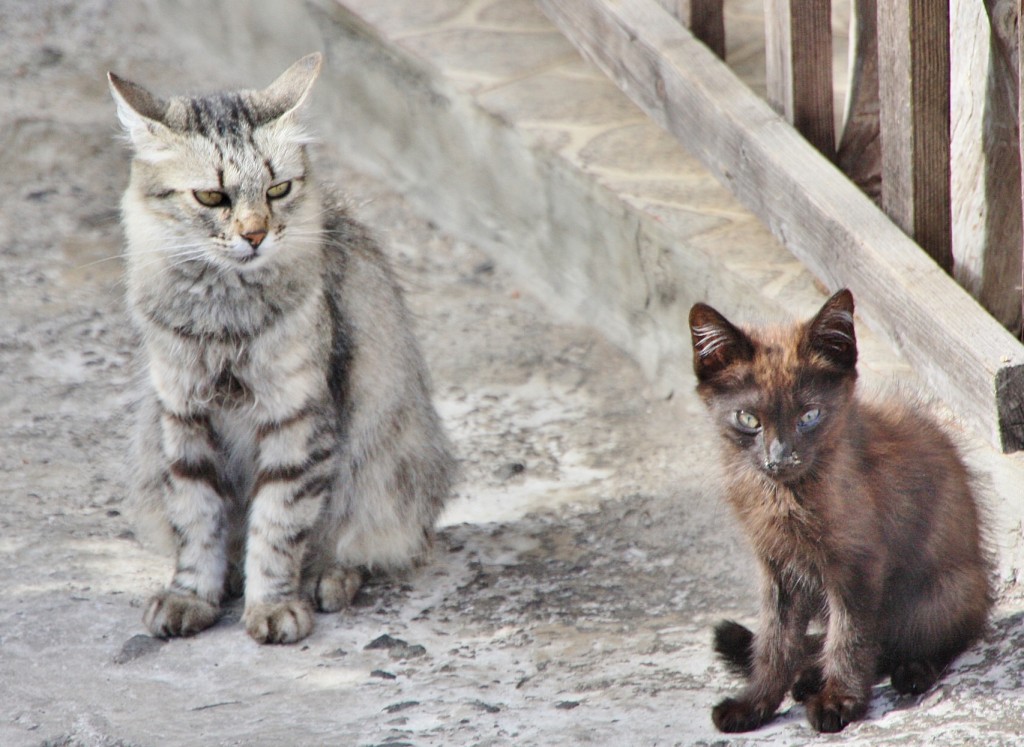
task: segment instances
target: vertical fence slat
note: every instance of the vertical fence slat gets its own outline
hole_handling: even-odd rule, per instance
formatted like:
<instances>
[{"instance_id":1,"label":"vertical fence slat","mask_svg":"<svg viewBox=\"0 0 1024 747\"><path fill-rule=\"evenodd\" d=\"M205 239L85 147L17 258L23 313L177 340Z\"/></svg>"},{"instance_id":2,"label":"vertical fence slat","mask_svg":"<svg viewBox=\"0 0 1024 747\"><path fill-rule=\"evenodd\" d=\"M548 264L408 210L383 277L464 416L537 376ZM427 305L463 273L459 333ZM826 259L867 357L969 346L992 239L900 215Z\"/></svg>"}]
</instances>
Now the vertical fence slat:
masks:
<instances>
[{"instance_id":1,"label":"vertical fence slat","mask_svg":"<svg viewBox=\"0 0 1024 747\"><path fill-rule=\"evenodd\" d=\"M836 158L838 167L873 200L877 203L881 200L881 148L879 136L879 108L878 55L876 13L876 0L851 0L851 64L846 116Z\"/></svg>"},{"instance_id":2,"label":"vertical fence slat","mask_svg":"<svg viewBox=\"0 0 1024 747\"><path fill-rule=\"evenodd\" d=\"M1022 301L1020 288L1022 232L1021 173L1016 163L1020 147L1018 135L1018 15L1020 0L984 0L984 9L977 7L977 0L954 0L951 4L951 55L953 90L953 182L955 275L996 319L1013 332L1021 331ZM976 203L983 199L982 220L978 221ZM989 39L978 38L976 29L988 32Z\"/></svg>"},{"instance_id":3,"label":"vertical fence slat","mask_svg":"<svg viewBox=\"0 0 1024 747\"><path fill-rule=\"evenodd\" d=\"M1018 32L1017 43L1018 114L1018 140L1021 157L1022 210L1024 210L1024 124L1024 94L1024 47L1024 0L1020 4L1017 9L1017 28ZM1022 241L1021 252L1020 296L1021 308L1021 336L1024 337L1024 241Z\"/></svg>"},{"instance_id":4,"label":"vertical fence slat","mask_svg":"<svg viewBox=\"0 0 1024 747\"><path fill-rule=\"evenodd\" d=\"M793 0L765 0L766 60L766 78L769 103L804 135L818 150L831 159L835 151L832 73L831 1L825 0L810 3Z\"/></svg>"},{"instance_id":5,"label":"vertical fence slat","mask_svg":"<svg viewBox=\"0 0 1024 747\"><path fill-rule=\"evenodd\" d=\"M878 0L878 20L880 117L882 156L882 207L892 220L917 242L948 273L953 266L950 198L949 3L928 0Z\"/></svg>"},{"instance_id":6,"label":"vertical fence slat","mask_svg":"<svg viewBox=\"0 0 1024 747\"><path fill-rule=\"evenodd\" d=\"M657 0L661 5L683 23L697 39L701 41L721 59L725 59L726 55L724 15L724 0Z\"/></svg>"}]
</instances>

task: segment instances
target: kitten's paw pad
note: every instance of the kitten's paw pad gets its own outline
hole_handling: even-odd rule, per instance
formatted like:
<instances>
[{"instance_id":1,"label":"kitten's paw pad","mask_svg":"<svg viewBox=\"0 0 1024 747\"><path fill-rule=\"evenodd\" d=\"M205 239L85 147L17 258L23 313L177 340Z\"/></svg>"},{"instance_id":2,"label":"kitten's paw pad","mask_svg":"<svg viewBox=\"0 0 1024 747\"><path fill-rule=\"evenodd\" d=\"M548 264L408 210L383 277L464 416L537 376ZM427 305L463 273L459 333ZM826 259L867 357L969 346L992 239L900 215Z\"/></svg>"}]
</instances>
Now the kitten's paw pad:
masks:
<instances>
[{"instance_id":1,"label":"kitten's paw pad","mask_svg":"<svg viewBox=\"0 0 1024 747\"><path fill-rule=\"evenodd\" d=\"M220 607L202 599L194 594L174 591L168 589L160 592L151 598L144 614L143 621L153 636L163 638L192 636L213 625L221 615Z\"/></svg>"},{"instance_id":2,"label":"kitten's paw pad","mask_svg":"<svg viewBox=\"0 0 1024 747\"><path fill-rule=\"evenodd\" d=\"M254 604L245 608L243 615L243 621L249 635L259 643L293 643L307 637L313 628L313 612L310 604L303 600L291 599L280 602Z\"/></svg>"},{"instance_id":3,"label":"kitten's paw pad","mask_svg":"<svg viewBox=\"0 0 1024 747\"><path fill-rule=\"evenodd\" d=\"M801 671L797 679L792 688L791 693L794 700L799 703L804 703L812 696L820 692L824 684L823 674L820 668L816 666L810 666Z\"/></svg>"},{"instance_id":4,"label":"kitten's paw pad","mask_svg":"<svg viewBox=\"0 0 1024 747\"><path fill-rule=\"evenodd\" d=\"M901 694L919 695L924 693L932 687L939 677L939 673L929 662L921 661L912 661L898 665L891 674L891 682L894 689Z\"/></svg>"},{"instance_id":5,"label":"kitten's paw pad","mask_svg":"<svg viewBox=\"0 0 1024 747\"><path fill-rule=\"evenodd\" d=\"M848 724L859 719L866 713L867 704L865 700L831 690L826 686L825 690L808 698L806 705L808 721L817 731L825 733L835 733L841 731Z\"/></svg>"},{"instance_id":6,"label":"kitten's paw pad","mask_svg":"<svg viewBox=\"0 0 1024 747\"><path fill-rule=\"evenodd\" d=\"M725 698L712 709L712 721L720 731L727 733L734 733L751 731L758 728L772 718L774 714L774 708L770 712L766 709L758 707L752 703L731 698Z\"/></svg>"},{"instance_id":7,"label":"kitten's paw pad","mask_svg":"<svg viewBox=\"0 0 1024 747\"><path fill-rule=\"evenodd\" d=\"M335 566L325 570L317 582L314 598L317 609L322 612L336 612L350 605L361 587L364 579L361 571L353 568Z\"/></svg>"}]
</instances>

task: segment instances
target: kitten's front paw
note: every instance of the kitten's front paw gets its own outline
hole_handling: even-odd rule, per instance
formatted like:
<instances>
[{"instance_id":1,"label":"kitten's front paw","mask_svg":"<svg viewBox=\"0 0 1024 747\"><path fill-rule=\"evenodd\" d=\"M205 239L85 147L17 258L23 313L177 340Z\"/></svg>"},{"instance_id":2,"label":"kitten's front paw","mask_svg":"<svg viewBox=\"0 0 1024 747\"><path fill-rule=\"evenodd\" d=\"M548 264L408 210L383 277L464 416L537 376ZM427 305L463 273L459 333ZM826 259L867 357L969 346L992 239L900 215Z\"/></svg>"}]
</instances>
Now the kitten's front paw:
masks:
<instances>
[{"instance_id":1,"label":"kitten's front paw","mask_svg":"<svg viewBox=\"0 0 1024 747\"><path fill-rule=\"evenodd\" d=\"M350 605L364 582L362 572L354 568L338 566L330 566L320 577L317 581L313 596L317 609L322 612L336 612Z\"/></svg>"},{"instance_id":2,"label":"kitten's front paw","mask_svg":"<svg viewBox=\"0 0 1024 747\"><path fill-rule=\"evenodd\" d=\"M832 733L839 732L848 724L859 719L866 713L868 704L865 698L856 697L837 688L826 685L823 691L808 698L806 702L807 715L809 723L819 732Z\"/></svg>"},{"instance_id":3,"label":"kitten's front paw","mask_svg":"<svg viewBox=\"0 0 1024 747\"><path fill-rule=\"evenodd\" d=\"M747 732L758 728L770 720L774 714L774 708L770 711L751 702L730 698L725 698L712 709L712 719L716 727L721 731L727 733Z\"/></svg>"},{"instance_id":4,"label":"kitten's front paw","mask_svg":"<svg viewBox=\"0 0 1024 747\"><path fill-rule=\"evenodd\" d=\"M185 637L194 635L214 624L220 616L220 607L189 593L184 593L167 589L153 596L144 614L143 621L153 636L160 638Z\"/></svg>"},{"instance_id":5,"label":"kitten's front paw","mask_svg":"<svg viewBox=\"0 0 1024 747\"><path fill-rule=\"evenodd\" d=\"M243 616L243 621L249 635L259 643L293 643L308 636L313 627L313 612L310 604L304 600L291 599L274 603L260 603L246 606Z\"/></svg>"}]
</instances>

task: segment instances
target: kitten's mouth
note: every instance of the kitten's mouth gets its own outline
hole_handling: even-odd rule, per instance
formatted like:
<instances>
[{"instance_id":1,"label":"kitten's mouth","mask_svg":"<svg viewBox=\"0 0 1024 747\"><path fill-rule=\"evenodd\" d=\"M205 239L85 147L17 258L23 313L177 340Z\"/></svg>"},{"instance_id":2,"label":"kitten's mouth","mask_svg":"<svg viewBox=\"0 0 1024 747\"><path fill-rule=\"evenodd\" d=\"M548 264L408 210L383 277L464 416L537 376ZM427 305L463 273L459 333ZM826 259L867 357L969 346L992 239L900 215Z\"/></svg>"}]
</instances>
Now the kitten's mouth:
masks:
<instances>
[{"instance_id":1,"label":"kitten's mouth","mask_svg":"<svg viewBox=\"0 0 1024 747\"><path fill-rule=\"evenodd\" d=\"M798 478L804 473L804 466L802 461L797 453L794 452L789 455L781 459L766 459L759 466L765 474L777 482L786 483Z\"/></svg>"}]
</instances>

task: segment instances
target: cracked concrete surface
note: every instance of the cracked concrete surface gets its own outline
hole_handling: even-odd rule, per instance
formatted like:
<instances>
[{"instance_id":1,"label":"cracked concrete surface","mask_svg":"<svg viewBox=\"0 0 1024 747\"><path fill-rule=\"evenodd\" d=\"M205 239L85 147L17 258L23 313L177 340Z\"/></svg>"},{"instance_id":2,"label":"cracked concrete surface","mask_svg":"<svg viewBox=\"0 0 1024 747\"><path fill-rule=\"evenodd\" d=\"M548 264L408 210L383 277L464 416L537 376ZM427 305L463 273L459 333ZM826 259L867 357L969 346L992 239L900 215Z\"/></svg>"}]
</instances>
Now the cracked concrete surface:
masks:
<instances>
[{"instance_id":1,"label":"cracked concrete surface","mask_svg":"<svg viewBox=\"0 0 1024 747\"><path fill-rule=\"evenodd\" d=\"M679 381L671 399L648 382L637 365L592 329L552 315L546 297L492 246L487 252L437 227L442 220L419 215L392 185L352 169L355 159L332 144L330 119L314 117L320 175L345 188L358 215L376 229L400 272L434 376L437 402L459 451L465 476L443 519L433 562L405 578L375 581L340 615L319 615L313 636L293 647L261 647L246 637L233 606L217 626L194 639L160 642L145 636L140 606L170 576L170 560L138 545L123 514L125 453L134 342L123 311L117 211L129 164L103 77L110 68L163 92L263 84L292 59L289 50L268 45L259 69L232 66L185 27L174 3L101 0L0 4L0 159L6 192L0 207L0 473L0 745L301 745L804 744L822 740L807 727L802 708L787 702L777 720L758 733L726 739L710 725L710 707L739 683L710 657L709 627L722 616L753 619L757 585L747 551L715 489L714 444L689 380ZM1022 740L1024 604L1007 561L1004 593L989 638L962 658L938 687L921 698L897 698L888 686L878 686L869 717L828 742L869 745L954 744L1012 745ZM462 1L407 4L416 24L466 8ZM911 375L872 347L880 377ZM501 3L472 4L496 23ZM1000 526L1000 544L1011 547L1019 528ZM484 54L463 46L467 67ZM274 13L305 13L296 3Z\"/></svg>"}]
</instances>

